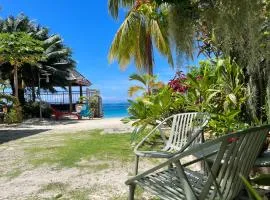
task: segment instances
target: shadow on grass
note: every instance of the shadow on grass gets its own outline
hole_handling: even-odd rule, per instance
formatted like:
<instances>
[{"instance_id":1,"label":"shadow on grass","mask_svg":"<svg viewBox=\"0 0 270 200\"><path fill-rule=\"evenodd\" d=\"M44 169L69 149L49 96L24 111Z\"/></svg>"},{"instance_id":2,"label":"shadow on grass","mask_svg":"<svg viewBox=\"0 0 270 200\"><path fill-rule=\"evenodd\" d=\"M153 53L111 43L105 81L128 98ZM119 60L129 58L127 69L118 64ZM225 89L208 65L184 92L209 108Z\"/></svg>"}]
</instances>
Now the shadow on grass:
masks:
<instances>
[{"instance_id":1,"label":"shadow on grass","mask_svg":"<svg viewBox=\"0 0 270 200\"><path fill-rule=\"evenodd\" d=\"M51 129L36 129L28 130L24 129L8 130L3 129L1 130L0 131L0 144L2 144L10 141L15 140L22 138L27 137L34 135L50 130Z\"/></svg>"}]
</instances>

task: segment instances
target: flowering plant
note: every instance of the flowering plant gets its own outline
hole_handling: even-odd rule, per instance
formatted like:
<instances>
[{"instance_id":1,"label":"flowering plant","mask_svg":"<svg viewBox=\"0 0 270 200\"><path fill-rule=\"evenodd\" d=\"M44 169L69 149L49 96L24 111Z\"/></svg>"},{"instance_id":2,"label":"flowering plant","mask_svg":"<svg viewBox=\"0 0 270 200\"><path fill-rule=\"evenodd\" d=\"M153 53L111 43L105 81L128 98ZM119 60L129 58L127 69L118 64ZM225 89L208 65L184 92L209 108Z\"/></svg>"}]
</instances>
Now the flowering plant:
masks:
<instances>
[{"instance_id":1,"label":"flowering plant","mask_svg":"<svg viewBox=\"0 0 270 200\"><path fill-rule=\"evenodd\" d=\"M171 89L172 87L173 91L181 93L185 93L188 89L189 87L187 83L186 82L187 78L185 74L184 75L182 71L178 71L180 72L176 72L176 74L174 78L170 80L168 84Z\"/></svg>"}]
</instances>

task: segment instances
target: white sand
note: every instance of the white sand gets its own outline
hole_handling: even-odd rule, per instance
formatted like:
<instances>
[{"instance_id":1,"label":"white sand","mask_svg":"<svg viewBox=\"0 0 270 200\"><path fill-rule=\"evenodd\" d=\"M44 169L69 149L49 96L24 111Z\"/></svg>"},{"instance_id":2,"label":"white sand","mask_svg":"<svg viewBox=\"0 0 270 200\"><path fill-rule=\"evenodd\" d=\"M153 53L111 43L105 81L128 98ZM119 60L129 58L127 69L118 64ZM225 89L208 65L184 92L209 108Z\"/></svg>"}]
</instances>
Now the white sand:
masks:
<instances>
[{"instance_id":1,"label":"white sand","mask_svg":"<svg viewBox=\"0 0 270 200\"><path fill-rule=\"evenodd\" d=\"M87 160L83 161L87 164L85 168L66 168L60 169L52 165L42 165L37 168L31 165L28 161L25 149L34 145L46 146L49 148L61 144L62 140L61 136L67 134L84 130L103 129L105 133L111 133L130 132L132 129L130 125L124 124L120 121L120 118L113 118L109 119L73 120L64 120L56 121L45 120L41 122L37 119L28 120L19 125L0 125L0 136L2 140L2 144L0 143L0 200L51 199L60 193L66 199L75 199L70 196L65 191L74 192L87 191L87 199L101 199L99 200L114 199L120 197L124 199L127 198L128 188L124 183L133 170L133 162L128 163L124 163L117 161L107 161L110 167L103 170L94 170L96 165L103 164L99 161ZM49 191L43 191L41 189L52 183L60 183L68 186L64 191L57 190ZM150 163L146 161L141 163L141 169L149 168ZM19 174L16 176L17 170ZM6 141L3 141L6 136Z\"/></svg>"},{"instance_id":2,"label":"white sand","mask_svg":"<svg viewBox=\"0 0 270 200\"><path fill-rule=\"evenodd\" d=\"M24 130L42 129L46 129L52 131L65 131L74 132L86 130L102 129L106 132L109 133L120 132L118 133L131 132L132 128L130 124L124 124L121 121L122 118L113 118L101 119L97 119L69 120L49 120L45 119L41 120L36 118L37 119L32 119L24 121L22 124L14 125L0 125L0 129L12 130L21 129L19 130L26 129Z\"/></svg>"}]
</instances>

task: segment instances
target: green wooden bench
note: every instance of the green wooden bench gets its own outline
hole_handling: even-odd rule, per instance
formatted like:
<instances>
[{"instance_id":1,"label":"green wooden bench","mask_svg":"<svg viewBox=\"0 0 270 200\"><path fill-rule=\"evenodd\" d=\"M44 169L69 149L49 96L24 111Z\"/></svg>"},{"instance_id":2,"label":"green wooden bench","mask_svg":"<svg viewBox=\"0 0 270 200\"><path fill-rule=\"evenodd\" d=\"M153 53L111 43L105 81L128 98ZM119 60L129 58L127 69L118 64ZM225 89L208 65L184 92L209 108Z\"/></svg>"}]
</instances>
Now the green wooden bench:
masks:
<instances>
[{"instance_id":1,"label":"green wooden bench","mask_svg":"<svg viewBox=\"0 0 270 200\"><path fill-rule=\"evenodd\" d=\"M217 139L194 146L184 151L182 150L176 153L168 160L142 173L127 180L126 183L130 188L129 200L133 200L135 186L137 185L151 192L160 198L166 200L179 200L177 199L198 200L214 199L231 200L236 198L243 185L242 181L239 176L240 174L247 177L255 162L256 158L267 135L270 129L270 125L266 125L260 127L252 128L235 133L226 135ZM206 162L205 162L207 170L200 172L194 171L189 168L190 165L203 160L204 161L216 154L214 162L210 168ZM186 163L183 163L183 158L193 154L201 155ZM189 140L184 147L184 148L191 144L193 140ZM173 164L173 167L168 167Z\"/></svg>"}]
</instances>

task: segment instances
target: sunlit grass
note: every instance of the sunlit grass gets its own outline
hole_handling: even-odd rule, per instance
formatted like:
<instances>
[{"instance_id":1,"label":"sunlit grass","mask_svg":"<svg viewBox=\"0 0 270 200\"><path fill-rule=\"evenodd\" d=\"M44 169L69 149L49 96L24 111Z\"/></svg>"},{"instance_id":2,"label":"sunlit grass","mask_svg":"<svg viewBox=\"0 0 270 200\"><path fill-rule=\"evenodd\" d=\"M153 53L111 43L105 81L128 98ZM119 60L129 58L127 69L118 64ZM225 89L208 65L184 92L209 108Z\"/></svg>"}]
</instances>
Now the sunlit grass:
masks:
<instances>
[{"instance_id":1,"label":"sunlit grass","mask_svg":"<svg viewBox=\"0 0 270 200\"><path fill-rule=\"evenodd\" d=\"M54 200L58 199L65 200L73 199L80 200L89 200L88 195L92 193L92 190L83 188L79 189L71 189L68 184L66 184L59 182L53 182L43 186L39 191L39 193L44 193L49 192L51 197L44 198L38 197L31 198L34 200L38 199L47 200Z\"/></svg>"},{"instance_id":2,"label":"sunlit grass","mask_svg":"<svg viewBox=\"0 0 270 200\"><path fill-rule=\"evenodd\" d=\"M19 176L23 173L23 170L22 170L18 168L14 168L16 169L12 169L6 173L1 174L0 177L5 177L9 179L13 179Z\"/></svg>"},{"instance_id":3,"label":"sunlit grass","mask_svg":"<svg viewBox=\"0 0 270 200\"><path fill-rule=\"evenodd\" d=\"M129 161L133 158L132 149L130 143L130 134L102 134L102 132L98 130L93 131L88 131L65 135L62 141L58 141L62 143L61 145L55 143L51 145L45 146L39 146L33 147L26 149L30 156L30 162L36 166L44 164L57 164L63 167L69 167L78 166L78 163L83 160L90 160L92 159L102 161L115 160L124 162ZM106 166L101 166L101 168L106 168Z\"/></svg>"}]
</instances>

